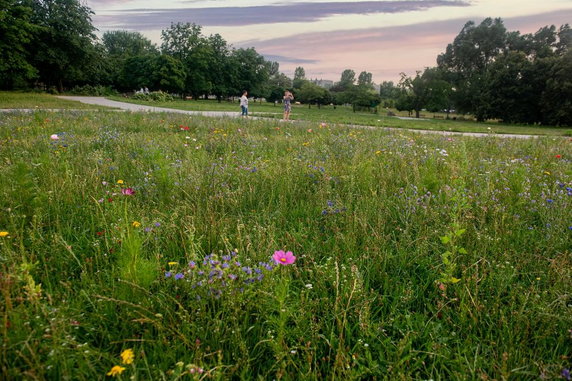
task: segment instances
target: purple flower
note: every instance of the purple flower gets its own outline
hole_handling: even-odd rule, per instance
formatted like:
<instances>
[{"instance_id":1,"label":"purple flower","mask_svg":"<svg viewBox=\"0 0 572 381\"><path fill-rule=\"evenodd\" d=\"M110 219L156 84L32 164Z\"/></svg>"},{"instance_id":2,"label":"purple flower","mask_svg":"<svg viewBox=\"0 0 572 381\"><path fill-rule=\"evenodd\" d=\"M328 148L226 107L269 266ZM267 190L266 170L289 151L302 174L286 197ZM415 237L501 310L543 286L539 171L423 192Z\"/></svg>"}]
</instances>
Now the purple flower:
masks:
<instances>
[{"instance_id":1,"label":"purple flower","mask_svg":"<svg viewBox=\"0 0 572 381\"><path fill-rule=\"evenodd\" d=\"M159 227L162 225L158 222L157 222L155 223L154 224L155 227Z\"/></svg>"},{"instance_id":2,"label":"purple flower","mask_svg":"<svg viewBox=\"0 0 572 381\"><path fill-rule=\"evenodd\" d=\"M190 261L189 264L188 264L191 269L194 269L196 267L196 263L194 261Z\"/></svg>"},{"instance_id":3,"label":"purple flower","mask_svg":"<svg viewBox=\"0 0 572 381\"><path fill-rule=\"evenodd\" d=\"M165 278L168 278L172 276L172 272L168 271L166 272L165 273Z\"/></svg>"},{"instance_id":4,"label":"purple flower","mask_svg":"<svg viewBox=\"0 0 572 381\"><path fill-rule=\"evenodd\" d=\"M569 381L571 380L571 376L570 371L569 369L564 368L561 374L563 378Z\"/></svg>"},{"instance_id":5,"label":"purple flower","mask_svg":"<svg viewBox=\"0 0 572 381\"><path fill-rule=\"evenodd\" d=\"M175 279L181 279L185 276L181 273L177 273L176 275L175 273Z\"/></svg>"}]
</instances>

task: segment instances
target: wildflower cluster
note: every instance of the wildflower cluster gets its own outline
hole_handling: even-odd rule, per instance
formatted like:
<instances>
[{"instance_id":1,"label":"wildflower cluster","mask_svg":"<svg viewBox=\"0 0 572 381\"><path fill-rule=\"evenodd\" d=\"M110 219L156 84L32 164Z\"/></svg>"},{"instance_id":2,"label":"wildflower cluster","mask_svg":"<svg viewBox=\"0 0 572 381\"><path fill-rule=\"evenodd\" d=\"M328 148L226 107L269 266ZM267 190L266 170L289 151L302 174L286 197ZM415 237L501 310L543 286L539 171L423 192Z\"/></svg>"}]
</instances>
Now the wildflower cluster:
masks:
<instances>
[{"instance_id":1,"label":"wildflower cluster","mask_svg":"<svg viewBox=\"0 0 572 381\"><path fill-rule=\"evenodd\" d=\"M201 261L191 261L183 268L179 268L179 262L168 262L169 270L164 272L164 277L173 281L179 286L190 287L191 292L199 300L204 297L210 297L219 298L224 295L231 295L244 292L247 288L262 282L268 274L274 270L276 265L289 265L294 263L296 258L293 253L280 250L275 252L270 262L260 262L254 266L242 264L236 250L227 255L219 256L215 254L209 254Z\"/></svg>"}]
</instances>

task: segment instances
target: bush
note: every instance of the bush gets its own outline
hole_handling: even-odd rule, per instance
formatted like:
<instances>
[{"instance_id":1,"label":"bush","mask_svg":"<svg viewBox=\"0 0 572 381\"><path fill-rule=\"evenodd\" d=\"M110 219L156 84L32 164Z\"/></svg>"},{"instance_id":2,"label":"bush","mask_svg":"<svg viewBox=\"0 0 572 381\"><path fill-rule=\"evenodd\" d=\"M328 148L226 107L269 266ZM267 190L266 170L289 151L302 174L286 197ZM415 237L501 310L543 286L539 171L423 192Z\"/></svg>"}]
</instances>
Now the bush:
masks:
<instances>
[{"instance_id":1,"label":"bush","mask_svg":"<svg viewBox=\"0 0 572 381\"><path fill-rule=\"evenodd\" d=\"M131 97L134 99L147 101L154 102L170 102L175 100L175 99L172 95L165 92L159 91L155 91L157 92L151 92L147 94L143 93L136 93Z\"/></svg>"}]
</instances>

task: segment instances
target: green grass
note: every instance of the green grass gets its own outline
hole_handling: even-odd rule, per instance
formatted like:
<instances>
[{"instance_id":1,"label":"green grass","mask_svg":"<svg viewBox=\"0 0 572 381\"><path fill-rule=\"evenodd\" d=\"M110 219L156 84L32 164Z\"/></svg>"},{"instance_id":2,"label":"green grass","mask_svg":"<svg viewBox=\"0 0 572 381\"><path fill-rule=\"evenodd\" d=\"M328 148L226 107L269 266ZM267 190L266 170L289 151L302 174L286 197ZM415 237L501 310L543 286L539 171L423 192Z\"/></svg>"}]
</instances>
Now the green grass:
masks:
<instances>
[{"instance_id":1,"label":"green grass","mask_svg":"<svg viewBox=\"0 0 572 381\"><path fill-rule=\"evenodd\" d=\"M0 109L83 109L110 109L107 107L90 105L75 101L60 99L55 96L43 93L15 92L0 92Z\"/></svg>"},{"instance_id":2,"label":"green grass","mask_svg":"<svg viewBox=\"0 0 572 381\"><path fill-rule=\"evenodd\" d=\"M563 369L570 368L572 316L572 159L569 139L519 139L448 137L320 125L316 122L287 124L265 120L221 119L145 113L39 113L0 118L0 228L0 341L0 371L5 379L103 379L114 365L121 365L120 352L131 348L136 356L121 375L122 379L170 380L185 379L280 379L289 380L355 379L558 379ZM294 265L265 269L275 250L292 251L297 258Z\"/></svg>"},{"instance_id":3,"label":"green grass","mask_svg":"<svg viewBox=\"0 0 572 381\"><path fill-rule=\"evenodd\" d=\"M421 113L423 119L417 120L409 119L405 120L387 116L387 111L383 110L378 114L367 112L353 112L351 107L337 106L308 107L307 105L293 105L291 119L315 122L383 127L429 130L460 132L471 132L497 134L514 134L560 136L572 136L572 128L564 127L509 125L495 122L477 123L471 120L445 120L445 114L439 113L435 114L427 112ZM131 103L186 110L203 111L241 111L237 103L225 101L220 103L212 100L180 100L162 103L141 101L123 97L107 97L111 99ZM264 102L250 102L249 111L251 115L278 119L282 119L282 108L280 104L276 105ZM408 113L392 110L397 116L408 117ZM457 115L451 115L452 118L463 119Z\"/></svg>"}]
</instances>

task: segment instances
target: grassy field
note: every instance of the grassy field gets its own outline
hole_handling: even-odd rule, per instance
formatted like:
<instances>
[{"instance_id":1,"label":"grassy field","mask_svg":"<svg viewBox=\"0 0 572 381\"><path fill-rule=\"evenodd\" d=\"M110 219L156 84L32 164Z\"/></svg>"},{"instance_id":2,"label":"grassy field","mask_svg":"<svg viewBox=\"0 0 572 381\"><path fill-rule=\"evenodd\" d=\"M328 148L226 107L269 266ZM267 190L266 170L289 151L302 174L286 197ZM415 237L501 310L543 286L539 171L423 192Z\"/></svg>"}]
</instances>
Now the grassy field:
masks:
<instances>
[{"instance_id":1,"label":"grassy field","mask_svg":"<svg viewBox=\"0 0 572 381\"><path fill-rule=\"evenodd\" d=\"M61 99L49 94L41 93L17 92L0 92L0 109L71 109L110 109L107 107L90 105L79 102Z\"/></svg>"},{"instance_id":2,"label":"grassy field","mask_svg":"<svg viewBox=\"0 0 572 381\"><path fill-rule=\"evenodd\" d=\"M293 105L291 119L315 122L322 122L342 124L430 130L462 132L474 132L496 134L521 134L559 136L572 136L572 127L527 126L508 125L495 122L483 123L477 123L471 120L445 120L446 115L423 112L420 120L409 119L405 120L394 117L388 117L386 109L377 114L370 112L353 112L351 107L337 106L308 107L307 105ZM224 101L220 103L210 100L182 100L161 103L141 101L123 97L109 97L109 99L132 103L186 110L205 111L234 111L238 113L240 109L237 103ZM282 106L268 103L250 102L249 111L251 115L278 119L282 119ZM395 114L402 117L408 117L408 113L391 110ZM450 117L460 119L463 117L456 115Z\"/></svg>"},{"instance_id":3,"label":"grassy field","mask_svg":"<svg viewBox=\"0 0 572 381\"><path fill-rule=\"evenodd\" d=\"M331 126L314 122L285 125L274 121L188 117L180 115L106 113L36 113L28 115L4 115L0 121L0 308L1 328L0 373L4 379L91 380L109 378L152 380L207 379L359 380L372 379L560 379L572 365L572 142L568 138L509 139L430 136Z\"/></svg>"}]
</instances>

